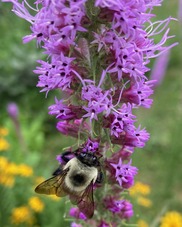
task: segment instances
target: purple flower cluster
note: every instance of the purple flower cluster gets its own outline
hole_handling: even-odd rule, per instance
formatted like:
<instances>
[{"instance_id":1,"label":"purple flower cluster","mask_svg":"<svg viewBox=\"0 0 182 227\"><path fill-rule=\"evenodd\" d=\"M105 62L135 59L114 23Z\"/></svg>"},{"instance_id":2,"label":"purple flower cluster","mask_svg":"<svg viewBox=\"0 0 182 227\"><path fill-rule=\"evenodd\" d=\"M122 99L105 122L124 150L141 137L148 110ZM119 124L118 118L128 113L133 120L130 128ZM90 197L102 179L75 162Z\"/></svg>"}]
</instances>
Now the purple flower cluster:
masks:
<instances>
[{"instance_id":1,"label":"purple flower cluster","mask_svg":"<svg viewBox=\"0 0 182 227\"><path fill-rule=\"evenodd\" d=\"M131 187L132 186L134 181L134 177L137 173L137 171L138 171L136 167L132 166L131 165L131 161L130 159L129 163L125 164L122 163L122 159L120 157L118 164L112 164L111 162L111 166L114 167L115 173L116 181L118 181L119 185L124 188L126 189Z\"/></svg>"},{"instance_id":2,"label":"purple flower cluster","mask_svg":"<svg viewBox=\"0 0 182 227\"><path fill-rule=\"evenodd\" d=\"M108 197L104 199L104 204L107 209L114 214L116 214L122 219L126 219L130 218L133 214L132 204L129 202L125 200L117 200L112 197Z\"/></svg>"},{"instance_id":3,"label":"purple flower cluster","mask_svg":"<svg viewBox=\"0 0 182 227\"><path fill-rule=\"evenodd\" d=\"M112 193L116 183L121 187L120 193L134 184L134 177L137 173L137 168L131 165L131 156L135 147L143 148L150 137L146 129L136 125L137 120L132 110L140 107L151 108L153 89L155 81L147 79L146 73L150 70L147 66L152 58L156 57L176 45L177 42L165 47L166 41L172 38L169 33L168 23L175 18L168 18L162 21L151 22L153 7L161 5L161 0L150 1L146 0L97 0L93 1L83 0L36 0L34 9L24 0L20 3L16 0L3 0L13 3L13 11L18 15L31 23L31 34L22 38L25 43L33 39L37 39L37 44L43 48L45 53L48 57L46 61L38 60L39 65L34 72L39 75L38 87L48 95L49 91L57 89L60 93L60 97L55 97L55 103L49 107L49 115L55 115L58 120L57 128L62 134L81 139L83 151L100 153L103 158L103 163L106 168L105 172L108 189L107 193ZM119 200L112 197L108 199L102 194L99 202L105 204L105 208L96 207L97 212L106 211L119 215L112 223L109 216L108 220L103 220L101 214L99 222L92 223L93 226L116 226L120 219L128 219L133 213L131 204L124 200ZM69 215L83 219L78 210L71 210ZM155 35L160 35L161 39L155 43ZM31 15L28 8L36 13ZM73 222L71 226L80 226ZM62 162L60 155L57 161Z\"/></svg>"},{"instance_id":4,"label":"purple flower cluster","mask_svg":"<svg viewBox=\"0 0 182 227\"><path fill-rule=\"evenodd\" d=\"M85 215L81 212L80 212L78 208L71 208L69 212L69 214L70 216L75 218L78 219L86 220L87 219Z\"/></svg>"}]
</instances>

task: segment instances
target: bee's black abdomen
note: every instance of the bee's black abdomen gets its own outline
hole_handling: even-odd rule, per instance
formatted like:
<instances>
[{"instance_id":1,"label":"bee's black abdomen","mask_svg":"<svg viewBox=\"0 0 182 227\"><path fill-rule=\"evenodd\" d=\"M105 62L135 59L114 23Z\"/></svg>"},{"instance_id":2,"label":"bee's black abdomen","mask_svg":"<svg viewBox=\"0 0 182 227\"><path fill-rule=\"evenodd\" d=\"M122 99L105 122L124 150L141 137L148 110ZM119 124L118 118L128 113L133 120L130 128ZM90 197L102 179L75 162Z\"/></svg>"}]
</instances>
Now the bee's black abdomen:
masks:
<instances>
[{"instance_id":1,"label":"bee's black abdomen","mask_svg":"<svg viewBox=\"0 0 182 227\"><path fill-rule=\"evenodd\" d=\"M71 181L74 186L79 186L84 185L84 184L86 181L86 177L82 174L76 174L71 177Z\"/></svg>"}]
</instances>

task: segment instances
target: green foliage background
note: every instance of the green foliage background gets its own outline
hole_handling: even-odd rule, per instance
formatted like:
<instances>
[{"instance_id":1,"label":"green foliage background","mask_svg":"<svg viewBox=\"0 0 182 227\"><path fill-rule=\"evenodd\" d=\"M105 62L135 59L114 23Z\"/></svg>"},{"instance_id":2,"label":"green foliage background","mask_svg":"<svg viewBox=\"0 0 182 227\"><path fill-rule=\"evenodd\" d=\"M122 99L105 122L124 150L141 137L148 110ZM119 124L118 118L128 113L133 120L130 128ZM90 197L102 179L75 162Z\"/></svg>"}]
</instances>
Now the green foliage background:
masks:
<instances>
[{"instance_id":1,"label":"green foliage background","mask_svg":"<svg viewBox=\"0 0 182 227\"><path fill-rule=\"evenodd\" d=\"M55 119L47 114L47 108L54 98L54 92L45 99L45 94L39 93L39 89L36 86L37 76L31 72L36 66L36 60L41 58L41 50L36 49L36 43L32 42L22 46L22 37L30 33L29 28L29 24L11 13L11 5L6 3L0 3L0 29L1 33L0 40L0 127L5 127L9 129L9 134L7 138L10 145L9 151L0 154L9 158L12 162L19 163L25 163L33 167L34 172L34 176L43 176L47 178L57 166L57 162L54 157L61 152L64 147L74 144L76 140L71 140L59 134L55 127L56 122ZM151 208L144 209L134 205L135 209L135 215L131 222L135 223L139 217L145 220L153 227L158 226L158 218L167 210L182 211L182 194L181 190L182 184L181 180L182 172L181 168L182 156L182 141L181 143L182 134L181 130L182 126L182 47L181 41L182 37L182 22L171 22L171 34L176 34L175 40L180 44L172 50L170 60L164 81L160 86L156 88L154 96L154 103L151 109L147 109L137 110L138 121L151 133L151 138L144 149L138 149L133 156L133 164L139 168L138 180L150 185L152 190L151 197L153 204ZM13 208L21 205L26 205L29 197L34 196L33 185L33 176L31 179L17 178L16 183L12 190L0 185L0 227L11 226L10 219L11 212ZM70 222L62 216L69 210L69 202L62 198L59 202L48 199L47 197L41 196L45 204L43 212L39 214L35 214L37 221L37 226L49 227L68 226ZM13 123L7 114L6 109L7 104L12 101L18 104L20 112L21 131L25 142L25 147L19 144ZM178 0L173 1L164 0L163 6L156 9L157 19L163 19L169 16L178 17Z\"/></svg>"}]
</instances>

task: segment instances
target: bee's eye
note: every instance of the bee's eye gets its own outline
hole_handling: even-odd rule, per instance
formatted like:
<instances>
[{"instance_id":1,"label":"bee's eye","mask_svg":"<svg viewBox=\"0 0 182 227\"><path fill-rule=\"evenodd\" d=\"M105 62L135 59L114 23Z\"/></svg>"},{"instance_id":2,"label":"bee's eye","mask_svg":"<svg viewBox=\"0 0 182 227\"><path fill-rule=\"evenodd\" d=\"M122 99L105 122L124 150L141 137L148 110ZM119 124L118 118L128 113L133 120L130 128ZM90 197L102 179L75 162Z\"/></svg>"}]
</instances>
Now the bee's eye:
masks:
<instances>
[{"instance_id":1,"label":"bee's eye","mask_svg":"<svg viewBox=\"0 0 182 227\"><path fill-rule=\"evenodd\" d=\"M93 161L97 160L96 159L95 155L93 158Z\"/></svg>"}]
</instances>

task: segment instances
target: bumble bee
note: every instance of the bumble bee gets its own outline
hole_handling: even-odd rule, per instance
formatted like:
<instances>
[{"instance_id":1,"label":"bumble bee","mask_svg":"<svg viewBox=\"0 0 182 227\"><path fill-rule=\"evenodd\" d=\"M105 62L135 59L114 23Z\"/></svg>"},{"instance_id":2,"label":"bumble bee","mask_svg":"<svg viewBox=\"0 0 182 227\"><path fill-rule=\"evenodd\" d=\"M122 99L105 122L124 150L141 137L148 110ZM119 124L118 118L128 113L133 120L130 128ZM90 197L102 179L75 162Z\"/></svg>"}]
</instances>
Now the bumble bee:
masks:
<instances>
[{"instance_id":1,"label":"bumble bee","mask_svg":"<svg viewBox=\"0 0 182 227\"><path fill-rule=\"evenodd\" d=\"M62 155L62 159L65 163L65 165L62 165L54 172L52 177L38 185L35 189L36 194L37 193L50 195L52 194L61 197L68 195L72 203L77 205L80 211L85 214L88 219L94 215L94 210L93 187L95 183L101 183L102 181L103 175L101 171L101 166L99 161L97 157L93 153L89 152L82 152L84 151L79 152L79 148L78 150L74 152L74 158L70 159L68 157L73 154L73 152L66 152Z\"/></svg>"}]
</instances>

